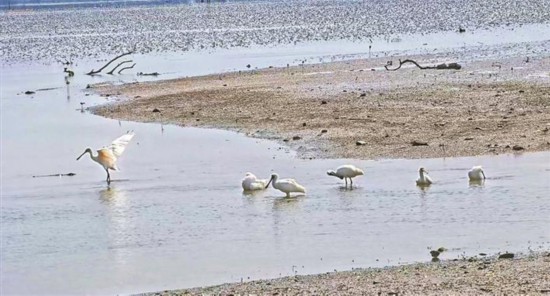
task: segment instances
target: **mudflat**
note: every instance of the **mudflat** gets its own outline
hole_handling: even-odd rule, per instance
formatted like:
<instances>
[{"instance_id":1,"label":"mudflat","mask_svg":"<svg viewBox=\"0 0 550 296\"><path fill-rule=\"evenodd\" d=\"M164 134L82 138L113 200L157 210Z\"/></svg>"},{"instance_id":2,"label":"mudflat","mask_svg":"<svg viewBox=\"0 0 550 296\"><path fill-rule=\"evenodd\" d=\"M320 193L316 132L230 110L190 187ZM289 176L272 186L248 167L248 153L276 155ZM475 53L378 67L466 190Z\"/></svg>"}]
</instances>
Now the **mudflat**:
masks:
<instances>
[{"instance_id":1,"label":"mudflat","mask_svg":"<svg viewBox=\"0 0 550 296\"><path fill-rule=\"evenodd\" d=\"M376 58L244 71L155 82L120 85L95 85L95 90L106 96L128 98L119 102L93 108L94 113L111 118L192 126L213 127L240 131L250 136L282 141L298 151L299 156L305 158L422 158L467 156L549 150L550 145L550 57L527 58L523 57L458 61L461 66L459 70L420 69L409 62L396 71L387 71L384 66L393 69L398 67L400 59L412 59L424 67L456 61L451 54L428 55Z\"/></svg>"}]
</instances>

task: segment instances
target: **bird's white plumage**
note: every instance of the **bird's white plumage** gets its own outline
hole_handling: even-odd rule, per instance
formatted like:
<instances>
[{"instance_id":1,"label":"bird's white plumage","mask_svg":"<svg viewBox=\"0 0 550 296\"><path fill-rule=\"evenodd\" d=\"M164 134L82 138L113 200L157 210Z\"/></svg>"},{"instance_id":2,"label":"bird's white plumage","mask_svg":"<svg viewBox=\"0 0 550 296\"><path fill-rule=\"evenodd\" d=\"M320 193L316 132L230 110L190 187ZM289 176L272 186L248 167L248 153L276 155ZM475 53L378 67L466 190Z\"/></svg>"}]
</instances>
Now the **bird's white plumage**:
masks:
<instances>
[{"instance_id":1,"label":"bird's white plumage","mask_svg":"<svg viewBox=\"0 0 550 296\"><path fill-rule=\"evenodd\" d=\"M259 179L253 174L249 172L247 172L245 176L242 180L242 186L243 190L248 191L261 190L265 189L268 183L268 179Z\"/></svg>"},{"instance_id":2,"label":"bird's white plumage","mask_svg":"<svg viewBox=\"0 0 550 296\"><path fill-rule=\"evenodd\" d=\"M345 183L347 187L347 179L349 179L351 183L352 186L353 184L352 178L353 178L360 175L364 175L364 171L358 168L353 165L342 165L337 168L336 171L331 170L327 171L328 175L337 177L341 179L345 179Z\"/></svg>"},{"instance_id":3,"label":"bird's white plumage","mask_svg":"<svg viewBox=\"0 0 550 296\"><path fill-rule=\"evenodd\" d=\"M114 140L110 145L103 148L97 150L97 156L93 156L91 148L87 148L77 159L78 161L84 154L88 153L90 154L90 158L99 164L104 168L107 173L107 182L110 183L110 178L109 169L114 170L118 170L116 163L117 159L121 156L129 142L134 136L134 132L128 132L128 133Z\"/></svg>"},{"instance_id":4,"label":"bird's white plumage","mask_svg":"<svg viewBox=\"0 0 550 296\"><path fill-rule=\"evenodd\" d=\"M128 144L134 136L135 134L132 132L128 132L128 133L123 135L112 142L111 145L101 148L103 149L107 149L111 151L115 157L120 157Z\"/></svg>"},{"instance_id":5,"label":"bird's white plumage","mask_svg":"<svg viewBox=\"0 0 550 296\"><path fill-rule=\"evenodd\" d=\"M416 184L420 186L425 186L430 185L433 183L432 179L428 176L428 172L423 168L420 168L419 171L419 178L416 180Z\"/></svg>"},{"instance_id":6,"label":"bird's white plumage","mask_svg":"<svg viewBox=\"0 0 550 296\"><path fill-rule=\"evenodd\" d=\"M293 179L279 179L279 178L278 174L274 173L275 174L272 174L271 178L266 187L269 186L269 182L271 182L273 187L274 188L281 191L285 193L287 197L290 197L290 193L297 192L301 193L305 193L306 191L305 187L299 184Z\"/></svg>"},{"instance_id":7,"label":"bird's white plumage","mask_svg":"<svg viewBox=\"0 0 550 296\"><path fill-rule=\"evenodd\" d=\"M472 181L478 181L483 180L486 178L483 170L481 166L474 166L468 173L469 180Z\"/></svg>"}]
</instances>

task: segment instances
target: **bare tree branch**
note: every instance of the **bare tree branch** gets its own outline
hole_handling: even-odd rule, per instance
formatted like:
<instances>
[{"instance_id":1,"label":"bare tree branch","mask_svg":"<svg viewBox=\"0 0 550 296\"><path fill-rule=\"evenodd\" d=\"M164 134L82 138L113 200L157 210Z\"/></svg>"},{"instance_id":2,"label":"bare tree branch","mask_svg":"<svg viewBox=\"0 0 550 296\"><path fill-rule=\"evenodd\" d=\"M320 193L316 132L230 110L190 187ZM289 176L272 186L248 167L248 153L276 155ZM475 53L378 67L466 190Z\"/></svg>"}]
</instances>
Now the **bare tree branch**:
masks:
<instances>
[{"instance_id":1,"label":"bare tree branch","mask_svg":"<svg viewBox=\"0 0 550 296\"><path fill-rule=\"evenodd\" d=\"M126 63L130 63L134 61L130 60L125 60L127 61L123 61L121 62L110 71L106 74L112 75L117 68Z\"/></svg>"},{"instance_id":2,"label":"bare tree branch","mask_svg":"<svg viewBox=\"0 0 550 296\"><path fill-rule=\"evenodd\" d=\"M104 65L103 67L96 71L92 69L90 72L86 73L88 75L94 75L99 73L107 67L113 62L118 59L124 56L129 55L133 53L134 53L134 51L131 51L124 53L117 56Z\"/></svg>"},{"instance_id":3,"label":"bare tree branch","mask_svg":"<svg viewBox=\"0 0 550 296\"><path fill-rule=\"evenodd\" d=\"M131 69L132 68L137 64L135 63L131 66L121 68L118 72L118 74L121 74L121 72L127 69Z\"/></svg>"}]
</instances>

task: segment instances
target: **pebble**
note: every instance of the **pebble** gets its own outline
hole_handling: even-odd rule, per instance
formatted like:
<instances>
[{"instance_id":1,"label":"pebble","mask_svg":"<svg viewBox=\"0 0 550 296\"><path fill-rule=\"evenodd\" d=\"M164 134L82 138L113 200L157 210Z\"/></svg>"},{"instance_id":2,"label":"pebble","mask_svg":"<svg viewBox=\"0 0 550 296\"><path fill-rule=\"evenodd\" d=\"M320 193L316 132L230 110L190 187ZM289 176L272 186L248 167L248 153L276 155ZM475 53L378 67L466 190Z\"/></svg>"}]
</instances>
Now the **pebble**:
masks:
<instances>
[{"instance_id":1,"label":"pebble","mask_svg":"<svg viewBox=\"0 0 550 296\"><path fill-rule=\"evenodd\" d=\"M512 253L505 253L500 255L499 255L498 259L510 259L514 258L514 254Z\"/></svg>"},{"instance_id":2,"label":"pebble","mask_svg":"<svg viewBox=\"0 0 550 296\"><path fill-rule=\"evenodd\" d=\"M411 142L411 145L414 146L428 146L428 143L426 142L414 140L414 141Z\"/></svg>"}]
</instances>

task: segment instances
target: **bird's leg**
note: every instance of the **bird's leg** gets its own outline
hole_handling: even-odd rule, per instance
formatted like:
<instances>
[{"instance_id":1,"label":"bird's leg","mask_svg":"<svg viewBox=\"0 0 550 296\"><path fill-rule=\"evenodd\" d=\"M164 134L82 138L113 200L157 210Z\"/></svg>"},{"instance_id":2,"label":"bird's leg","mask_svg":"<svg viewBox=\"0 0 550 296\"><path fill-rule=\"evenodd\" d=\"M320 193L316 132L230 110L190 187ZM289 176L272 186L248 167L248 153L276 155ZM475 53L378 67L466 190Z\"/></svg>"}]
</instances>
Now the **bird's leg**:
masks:
<instances>
[{"instance_id":1,"label":"bird's leg","mask_svg":"<svg viewBox=\"0 0 550 296\"><path fill-rule=\"evenodd\" d=\"M347 189L347 177L344 178L345 182L345 186Z\"/></svg>"},{"instance_id":2,"label":"bird's leg","mask_svg":"<svg viewBox=\"0 0 550 296\"><path fill-rule=\"evenodd\" d=\"M286 195L287 198L290 198L290 192L287 192Z\"/></svg>"},{"instance_id":3,"label":"bird's leg","mask_svg":"<svg viewBox=\"0 0 550 296\"><path fill-rule=\"evenodd\" d=\"M106 180L109 185L111 181L109 170L108 172L108 169L106 169L107 175L107 179Z\"/></svg>"},{"instance_id":4,"label":"bird's leg","mask_svg":"<svg viewBox=\"0 0 550 296\"><path fill-rule=\"evenodd\" d=\"M353 183L352 178L348 178L350 179L350 184L351 182L350 187L351 188L353 188Z\"/></svg>"}]
</instances>

